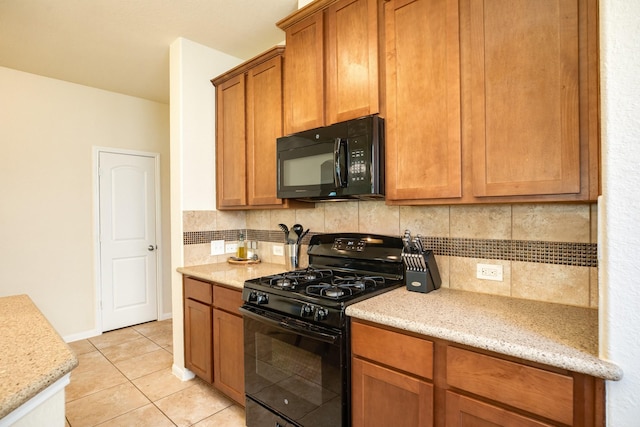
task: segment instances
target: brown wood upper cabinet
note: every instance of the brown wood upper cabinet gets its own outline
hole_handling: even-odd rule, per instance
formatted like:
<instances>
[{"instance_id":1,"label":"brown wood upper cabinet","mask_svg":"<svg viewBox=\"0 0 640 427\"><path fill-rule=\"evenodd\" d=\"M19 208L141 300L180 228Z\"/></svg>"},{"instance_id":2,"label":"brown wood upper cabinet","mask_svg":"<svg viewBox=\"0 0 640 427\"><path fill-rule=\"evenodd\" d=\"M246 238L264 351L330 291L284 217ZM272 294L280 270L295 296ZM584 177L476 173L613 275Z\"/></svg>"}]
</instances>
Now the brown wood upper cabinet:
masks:
<instances>
[{"instance_id":1,"label":"brown wood upper cabinet","mask_svg":"<svg viewBox=\"0 0 640 427\"><path fill-rule=\"evenodd\" d=\"M216 184L217 209L247 209L284 208L289 207L289 202L276 198L276 138L282 136L282 55L284 48L280 46L272 49L212 80L216 90Z\"/></svg>"},{"instance_id":2,"label":"brown wood upper cabinet","mask_svg":"<svg viewBox=\"0 0 640 427\"><path fill-rule=\"evenodd\" d=\"M391 0L385 3L385 42L387 149L387 201L397 204L480 203L535 201L593 201L599 195L599 125L597 0Z\"/></svg>"},{"instance_id":3,"label":"brown wood upper cabinet","mask_svg":"<svg viewBox=\"0 0 640 427\"><path fill-rule=\"evenodd\" d=\"M385 41L387 110L386 115L386 188L387 201L414 201L448 198L459 198L462 194L462 174L460 116L460 74L458 12L458 2L446 0L393 0L385 3Z\"/></svg>"},{"instance_id":4,"label":"brown wood upper cabinet","mask_svg":"<svg viewBox=\"0 0 640 427\"><path fill-rule=\"evenodd\" d=\"M284 130L286 134L335 123L379 112L380 90L378 75L379 70L378 51L380 33L378 19L378 0L317 0L276 24L286 32L286 49L284 101Z\"/></svg>"}]
</instances>

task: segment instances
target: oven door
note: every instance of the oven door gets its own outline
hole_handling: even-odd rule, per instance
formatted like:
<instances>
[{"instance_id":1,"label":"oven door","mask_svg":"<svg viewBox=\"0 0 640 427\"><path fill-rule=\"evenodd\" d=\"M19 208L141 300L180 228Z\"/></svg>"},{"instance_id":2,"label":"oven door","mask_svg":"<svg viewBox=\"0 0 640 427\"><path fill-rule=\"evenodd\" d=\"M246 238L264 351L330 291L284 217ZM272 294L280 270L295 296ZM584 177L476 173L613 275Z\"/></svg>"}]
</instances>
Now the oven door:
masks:
<instances>
[{"instance_id":1,"label":"oven door","mask_svg":"<svg viewBox=\"0 0 640 427\"><path fill-rule=\"evenodd\" d=\"M345 336L338 330L323 328L245 304L241 309L244 318L245 390L247 399L246 422L248 427L273 426L273 414L292 424L308 427L331 427L348 425L347 384L347 360Z\"/></svg>"}]
</instances>

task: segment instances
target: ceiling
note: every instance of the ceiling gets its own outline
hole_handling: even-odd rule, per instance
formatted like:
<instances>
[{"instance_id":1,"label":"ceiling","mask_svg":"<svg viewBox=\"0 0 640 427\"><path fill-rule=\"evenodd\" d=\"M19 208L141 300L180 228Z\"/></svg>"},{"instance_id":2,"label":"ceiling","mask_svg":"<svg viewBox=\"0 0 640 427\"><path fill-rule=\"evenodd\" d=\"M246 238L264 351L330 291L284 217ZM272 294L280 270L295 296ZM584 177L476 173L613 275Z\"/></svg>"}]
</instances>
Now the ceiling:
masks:
<instances>
[{"instance_id":1,"label":"ceiling","mask_svg":"<svg viewBox=\"0 0 640 427\"><path fill-rule=\"evenodd\" d=\"M0 66L165 103L169 103L169 47L172 42L181 37L242 59L248 59L284 41L284 33L274 24L297 9L298 0L0 0Z\"/></svg>"}]
</instances>

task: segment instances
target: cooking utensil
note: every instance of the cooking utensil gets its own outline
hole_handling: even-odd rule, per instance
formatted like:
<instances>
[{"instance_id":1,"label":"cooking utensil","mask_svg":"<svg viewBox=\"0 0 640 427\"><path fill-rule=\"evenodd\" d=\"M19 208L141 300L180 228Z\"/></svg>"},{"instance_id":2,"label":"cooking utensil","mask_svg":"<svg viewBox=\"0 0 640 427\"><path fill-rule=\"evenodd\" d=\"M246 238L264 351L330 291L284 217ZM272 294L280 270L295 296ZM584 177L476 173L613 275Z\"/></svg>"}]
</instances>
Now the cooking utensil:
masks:
<instances>
[{"instance_id":1,"label":"cooking utensil","mask_svg":"<svg viewBox=\"0 0 640 427\"><path fill-rule=\"evenodd\" d=\"M304 237L308 234L309 230L310 229L306 229L298 238L298 242L296 243L301 244L302 241Z\"/></svg>"},{"instance_id":2,"label":"cooking utensil","mask_svg":"<svg viewBox=\"0 0 640 427\"><path fill-rule=\"evenodd\" d=\"M295 241L292 243L299 243L301 234L302 234L304 229L302 225L295 223L297 224L294 224L291 230L295 233Z\"/></svg>"},{"instance_id":3,"label":"cooking utensil","mask_svg":"<svg viewBox=\"0 0 640 427\"><path fill-rule=\"evenodd\" d=\"M285 236L285 243L289 244L292 243L296 243L291 241L290 240L289 235L290 231L287 225L283 224L278 224L279 228L284 232Z\"/></svg>"}]
</instances>

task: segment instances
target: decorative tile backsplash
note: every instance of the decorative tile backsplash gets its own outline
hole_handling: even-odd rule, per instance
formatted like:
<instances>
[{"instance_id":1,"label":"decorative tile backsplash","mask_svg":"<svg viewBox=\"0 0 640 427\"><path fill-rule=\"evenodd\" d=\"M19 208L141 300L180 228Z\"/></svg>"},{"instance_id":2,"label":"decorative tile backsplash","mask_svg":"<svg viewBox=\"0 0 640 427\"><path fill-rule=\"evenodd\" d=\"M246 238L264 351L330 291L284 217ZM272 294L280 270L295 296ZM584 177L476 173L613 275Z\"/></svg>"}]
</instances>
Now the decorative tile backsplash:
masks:
<instances>
[{"instance_id":1,"label":"decorative tile backsplash","mask_svg":"<svg viewBox=\"0 0 640 427\"><path fill-rule=\"evenodd\" d=\"M555 264L586 267L597 267L597 244L584 243L534 241L466 239L422 236L421 240L425 249L431 249L437 255L529 262ZM262 242L283 243L283 235L282 231L267 230L238 229L234 230L200 231L184 232L183 245L208 244L213 240L235 241L240 233L244 233L248 240L256 240ZM303 240L302 244L308 244L311 236L318 233L310 233Z\"/></svg>"},{"instance_id":2,"label":"decorative tile backsplash","mask_svg":"<svg viewBox=\"0 0 640 427\"><path fill-rule=\"evenodd\" d=\"M283 257L272 255L272 246L284 243L283 235L277 224L284 223L290 226L297 222L312 230L302 243L306 244L314 233L345 232L373 233L399 236L408 228L414 236L420 233L425 247L434 250L444 286L458 289L589 307L597 307L597 206L593 204L542 204L520 205L444 206L388 206L383 202L349 202L316 204L315 209L226 212L214 211L187 211L183 213L185 266L226 261L226 256L210 256L210 240L236 241L239 232L246 233L247 239L259 241L259 253L263 262L284 263ZM503 282L480 280L475 277L476 264L481 262L503 265Z\"/></svg>"}]
</instances>

